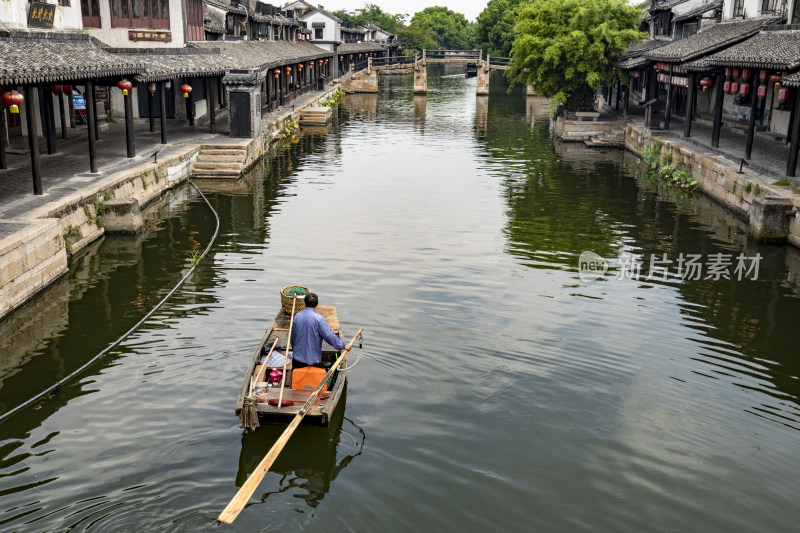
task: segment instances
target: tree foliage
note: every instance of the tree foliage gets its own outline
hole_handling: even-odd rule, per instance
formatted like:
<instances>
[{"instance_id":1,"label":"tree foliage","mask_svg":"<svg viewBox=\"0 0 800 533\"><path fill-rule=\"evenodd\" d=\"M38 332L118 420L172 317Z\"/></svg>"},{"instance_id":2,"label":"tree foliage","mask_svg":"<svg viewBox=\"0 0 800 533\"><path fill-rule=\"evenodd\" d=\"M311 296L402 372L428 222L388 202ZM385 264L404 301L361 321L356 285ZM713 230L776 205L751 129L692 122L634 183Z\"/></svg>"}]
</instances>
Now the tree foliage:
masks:
<instances>
[{"instance_id":1,"label":"tree foliage","mask_svg":"<svg viewBox=\"0 0 800 533\"><path fill-rule=\"evenodd\" d=\"M522 7L515 28L518 35L512 47L512 59L506 74L512 81L535 85L538 94L553 98L553 105L563 104L567 110L592 109L594 90L612 84L615 58L622 54L628 45L644 37L636 30L642 10L626 4L624 0L538 0Z\"/></svg>"},{"instance_id":2,"label":"tree foliage","mask_svg":"<svg viewBox=\"0 0 800 533\"><path fill-rule=\"evenodd\" d=\"M437 44L432 33L415 24L412 24L404 28L400 29L397 33L398 38L404 49L419 52L423 49L437 49Z\"/></svg>"},{"instance_id":3,"label":"tree foliage","mask_svg":"<svg viewBox=\"0 0 800 533\"><path fill-rule=\"evenodd\" d=\"M416 13L411 20L411 26L415 26L430 33L439 48L450 49L471 49L474 45L475 28L467 20L463 14L452 11L445 7L433 6Z\"/></svg>"},{"instance_id":4,"label":"tree foliage","mask_svg":"<svg viewBox=\"0 0 800 533\"><path fill-rule=\"evenodd\" d=\"M511 52L513 42L517 36L515 29L516 19L522 7L528 0L490 0L486 7L477 18L476 40L480 48L490 55L508 57Z\"/></svg>"},{"instance_id":5,"label":"tree foliage","mask_svg":"<svg viewBox=\"0 0 800 533\"><path fill-rule=\"evenodd\" d=\"M364 8L358 15L354 16L349 15L345 10L334 11L333 14L347 22L351 22L357 27L372 23L384 30L390 33L397 33L404 25L406 15L400 14L395 15L385 12L376 4L367 3Z\"/></svg>"}]
</instances>

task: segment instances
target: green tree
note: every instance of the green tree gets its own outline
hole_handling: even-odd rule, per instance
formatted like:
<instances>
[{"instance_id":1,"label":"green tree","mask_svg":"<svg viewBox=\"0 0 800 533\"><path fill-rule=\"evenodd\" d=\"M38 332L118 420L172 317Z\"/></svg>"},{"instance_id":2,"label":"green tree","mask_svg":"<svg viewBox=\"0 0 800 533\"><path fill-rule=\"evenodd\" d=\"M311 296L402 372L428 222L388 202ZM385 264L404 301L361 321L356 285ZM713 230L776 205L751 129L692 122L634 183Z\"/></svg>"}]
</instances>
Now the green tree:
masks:
<instances>
[{"instance_id":1,"label":"green tree","mask_svg":"<svg viewBox=\"0 0 800 533\"><path fill-rule=\"evenodd\" d=\"M358 15L354 16L349 15L344 9L332 12L332 13L344 21L352 23L358 27L371 23L390 33L396 33L404 26L406 14L392 14L385 12L376 4L367 3L364 8Z\"/></svg>"},{"instance_id":2,"label":"green tree","mask_svg":"<svg viewBox=\"0 0 800 533\"><path fill-rule=\"evenodd\" d=\"M513 43L517 36L515 29L516 19L521 9L528 0L490 0L486 7L477 18L476 40L479 48L491 55L507 57L510 55Z\"/></svg>"},{"instance_id":3,"label":"green tree","mask_svg":"<svg viewBox=\"0 0 800 533\"><path fill-rule=\"evenodd\" d=\"M612 83L615 60L630 44L643 38L643 34L637 31L641 10L626 4L624 0L538 0L524 6L520 12L515 29L519 35L513 43L510 65L505 75L512 81L535 85L538 94L552 98L552 106L563 104L566 110L586 110L592 108L595 90Z\"/></svg>"},{"instance_id":4,"label":"green tree","mask_svg":"<svg viewBox=\"0 0 800 533\"><path fill-rule=\"evenodd\" d=\"M445 7L433 6L416 13L411 20L411 24L431 33L439 48L452 49L473 49L475 32L474 27L470 25L463 14L452 11Z\"/></svg>"},{"instance_id":5,"label":"green tree","mask_svg":"<svg viewBox=\"0 0 800 533\"><path fill-rule=\"evenodd\" d=\"M415 24L410 25L401 29L397 33L398 39L406 51L411 50L419 52L423 49L433 49L437 48L437 44L432 34L428 31Z\"/></svg>"}]
</instances>

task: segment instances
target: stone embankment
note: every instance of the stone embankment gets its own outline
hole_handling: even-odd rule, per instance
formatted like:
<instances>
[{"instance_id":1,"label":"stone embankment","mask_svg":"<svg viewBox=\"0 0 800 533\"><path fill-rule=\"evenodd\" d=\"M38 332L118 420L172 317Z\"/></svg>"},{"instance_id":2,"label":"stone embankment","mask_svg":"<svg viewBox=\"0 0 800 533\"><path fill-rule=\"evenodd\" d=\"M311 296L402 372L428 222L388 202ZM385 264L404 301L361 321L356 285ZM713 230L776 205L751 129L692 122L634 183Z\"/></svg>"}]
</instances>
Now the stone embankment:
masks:
<instances>
[{"instance_id":1,"label":"stone embankment","mask_svg":"<svg viewBox=\"0 0 800 533\"><path fill-rule=\"evenodd\" d=\"M338 85L300 106L267 116L262 122L262 134L256 138L217 144L188 144L177 154L157 162L149 161L98 179L69 195L12 219L0 220L0 319L32 298L67 272L70 257L106 233L138 233L143 227L141 208L161 196L164 192L191 177L229 180L238 178L264 155L266 149L288 128L297 123L300 114L305 108L318 106L319 102L331 96Z\"/></svg>"}]
</instances>

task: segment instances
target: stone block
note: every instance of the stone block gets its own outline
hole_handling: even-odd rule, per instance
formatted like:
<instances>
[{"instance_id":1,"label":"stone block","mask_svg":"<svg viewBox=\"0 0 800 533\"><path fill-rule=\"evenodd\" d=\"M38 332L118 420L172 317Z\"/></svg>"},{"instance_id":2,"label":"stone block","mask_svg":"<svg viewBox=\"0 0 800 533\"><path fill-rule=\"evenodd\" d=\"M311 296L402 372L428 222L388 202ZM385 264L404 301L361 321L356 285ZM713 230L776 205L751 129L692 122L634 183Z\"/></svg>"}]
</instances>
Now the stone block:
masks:
<instances>
[{"instance_id":1,"label":"stone block","mask_svg":"<svg viewBox=\"0 0 800 533\"><path fill-rule=\"evenodd\" d=\"M120 233L131 234L136 233L142 229L144 223L140 208L139 202L134 198L116 198L105 202L108 207L108 211L103 215L105 231L108 233Z\"/></svg>"},{"instance_id":2,"label":"stone block","mask_svg":"<svg viewBox=\"0 0 800 533\"><path fill-rule=\"evenodd\" d=\"M774 196L754 198L750 208L750 222L747 233L759 242L786 242L789 231L790 218L786 213L794 208L789 198Z\"/></svg>"}]
</instances>

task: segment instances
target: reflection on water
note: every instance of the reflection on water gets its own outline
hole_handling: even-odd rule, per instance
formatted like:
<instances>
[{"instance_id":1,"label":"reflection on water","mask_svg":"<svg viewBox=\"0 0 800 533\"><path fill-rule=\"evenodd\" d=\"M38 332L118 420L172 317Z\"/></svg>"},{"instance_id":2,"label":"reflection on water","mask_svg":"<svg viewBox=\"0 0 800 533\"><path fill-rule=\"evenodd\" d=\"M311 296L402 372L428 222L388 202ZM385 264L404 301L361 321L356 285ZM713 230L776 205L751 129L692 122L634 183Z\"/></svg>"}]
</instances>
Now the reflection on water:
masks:
<instances>
[{"instance_id":1,"label":"reflection on water","mask_svg":"<svg viewBox=\"0 0 800 533\"><path fill-rule=\"evenodd\" d=\"M534 529L538 531L793 530L800 516L796 505L800 419L800 362L795 355L794 319L800 311L800 251L748 242L742 221L705 198L682 194L637 176L635 158L620 151L600 151L552 141L545 116L546 102L501 87L503 77L493 74L490 97L475 98L475 81L444 67L430 68L429 95L415 98L410 75L382 82L379 94L347 96L328 132L307 132L254 167L243 180L202 184L221 219L220 237L187 285L120 348L51 398L0 425L0 529L15 531L213 531L215 518L281 431L267 427L244 437L232 410L249 357L277 309L279 287L300 281L336 307L344 330L366 327L365 358L348 376L348 400L333 427L299 429L235 525L236 530L370 531ZM1 325L0 405L11 407L82 364L136 322L186 272L191 250L205 245L214 228L213 216L188 187L165 196L147 216L151 231L136 238L107 238L76 260L68 277ZM616 279L622 255L740 253L764 256L758 281ZM611 262L606 278L588 283L577 275L577 257L589 249Z\"/></svg>"},{"instance_id":2,"label":"reflection on water","mask_svg":"<svg viewBox=\"0 0 800 533\"><path fill-rule=\"evenodd\" d=\"M310 508L318 507L341 470L348 466L354 458L362 454L366 436L362 429L345 417L346 390L328 427L302 427L292 437L289 444L274 462L267 477L278 479L271 483L267 480L264 485L277 485L277 488L265 492L259 489L257 493L261 502L269 502L270 495L292 492L295 498L302 499ZM261 461L284 430L283 426L263 426L255 431L243 434L236 481L236 485L240 488Z\"/></svg>"}]
</instances>

